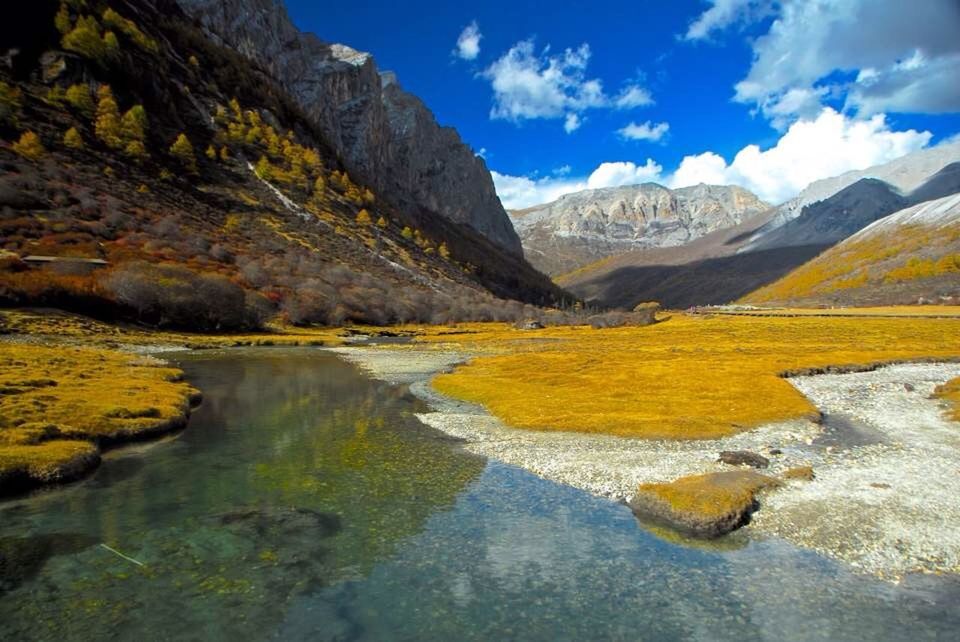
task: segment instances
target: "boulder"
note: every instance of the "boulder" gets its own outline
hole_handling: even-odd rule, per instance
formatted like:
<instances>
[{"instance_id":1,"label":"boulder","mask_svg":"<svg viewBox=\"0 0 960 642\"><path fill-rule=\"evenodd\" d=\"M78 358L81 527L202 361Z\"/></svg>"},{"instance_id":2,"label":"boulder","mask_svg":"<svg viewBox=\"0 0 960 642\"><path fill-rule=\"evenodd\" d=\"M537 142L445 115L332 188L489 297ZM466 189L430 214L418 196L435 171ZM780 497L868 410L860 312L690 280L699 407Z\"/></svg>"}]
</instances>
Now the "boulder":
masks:
<instances>
[{"instance_id":1,"label":"boulder","mask_svg":"<svg viewBox=\"0 0 960 642\"><path fill-rule=\"evenodd\" d=\"M752 513L760 507L755 496L762 490L778 487L780 483L777 479L751 471L729 471L684 477L668 483L649 483L639 485L636 496L628 503L638 517L664 523L676 529L697 537L714 538L730 532L748 523Z\"/></svg>"},{"instance_id":2,"label":"boulder","mask_svg":"<svg viewBox=\"0 0 960 642\"><path fill-rule=\"evenodd\" d=\"M719 454L718 461L726 464L739 466L744 465L759 469L766 469L769 465L769 459L761 455L747 451L724 451Z\"/></svg>"}]
</instances>

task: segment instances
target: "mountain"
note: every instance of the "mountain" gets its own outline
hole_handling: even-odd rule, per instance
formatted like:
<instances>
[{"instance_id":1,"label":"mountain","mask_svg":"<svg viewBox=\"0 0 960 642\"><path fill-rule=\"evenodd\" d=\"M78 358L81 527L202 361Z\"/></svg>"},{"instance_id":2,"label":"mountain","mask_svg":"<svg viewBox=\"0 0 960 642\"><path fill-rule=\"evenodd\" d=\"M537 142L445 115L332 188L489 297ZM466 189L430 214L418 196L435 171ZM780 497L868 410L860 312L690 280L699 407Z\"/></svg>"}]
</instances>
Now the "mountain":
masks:
<instances>
[{"instance_id":1,"label":"mountain","mask_svg":"<svg viewBox=\"0 0 960 642\"><path fill-rule=\"evenodd\" d=\"M950 164L960 160L960 139L908 154L888 162L861 170L850 171L837 176L815 181L802 190L797 196L778 206L775 214L768 223L757 231L754 238L740 251L748 251L755 247L771 247L770 243L762 243L761 239L799 216L807 206L828 198L860 180L869 178L881 180L903 193L908 193L914 191L934 174Z\"/></svg>"},{"instance_id":2,"label":"mountain","mask_svg":"<svg viewBox=\"0 0 960 642\"><path fill-rule=\"evenodd\" d=\"M510 252L521 254L520 242L496 194L491 176L483 160L464 144L455 129L438 125L434 116L418 98L402 89L394 73L380 72L372 56L341 44L325 43L312 34L299 32L290 20L282 3L277 0L177 0L182 8L201 22L211 36L231 47L263 68L297 103L314 122L341 157L350 172L398 207L406 209L418 207L433 211L457 223L467 224Z\"/></svg>"},{"instance_id":3,"label":"mountain","mask_svg":"<svg viewBox=\"0 0 960 642\"><path fill-rule=\"evenodd\" d=\"M565 195L553 202L509 213L521 238L526 256L534 266L551 275L567 273L598 259L633 249L682 245L715 230L736 225L746 218L768 209L768 205L746 190L733 186L715 186L701 185L673 190L654 183L587 190Z\"/></svg>"},{"instance_id":4,"label":"mountain","mask_svg":"<svg viewBox=\"0 0 960 642\"><path fill-rule=\"evenodd\" d=\"M744 297L742 302L754 304L824 305L883 305L916 303L921 300L936 302L960 303L960 192L908 207L875 222L831 248L783 278ZM925 190L921 188L914 193L924 194ZM943 177L938 175L926 185Z\"/></svg>"},{"instance_id":5,"label":"mountain","mask_svg":"<svg viewBox=\"0 0 960 642\"><path fill-rule=\"evenodd\" d=\"M236 50L216 42L172 0L113 0L97 2L27 3L0 31L0 107L0 304L49 305L160 324L208 329L245 327L277 311L296 323L386 322L523 315L523 302L545 305L558 303L566 294L526 263L506 238L418 202L400 186L368 182L343 151L361 146L348 108L342 108L324 126L264 68ZM438 173L453 187L458 178L449 172L467 152L451 131L416 123L402 142L391 133L368 131L369 138L388 140L392 149L435 149L445 140L453 150L444 156L437 150ZM356 67L342 46L329 46L340 57L331 65L353 69L329 74L332 85L343 83L344 95L373 69L369 59ZM417 99L396 93L397 107L382 110L399 122L429 114ZM483 168L472 161L457 168L461 188L468 193ZM375 161L396 181L404 170L395 156ZM281 10L269 2L256 31L265 33ZM274 32L272 37L283 43L289 34Z\"/></svg>"},{"instance_id":6,"label":"mountain","mask_svg":"<svg viewBox=\"0 0 960 642\"><path fill-rule=\"evenodd\" d=\"M684 246L628 252L590 264L557 279L558 283L580 298L604 305L629 308L642 301L656 300L669 307L728 303L783 278L833 245L855 234L872 223L919 202L960 192L960 163L951 163L920 184L911 179L914 190L903 195L897 188L878 179L862 178L824 199L805 205L799 215L776 227L771 224L783 213L777 207L734 227L718 230ZM916 175L908 162L891 163L900 177ZM777 289L770 300L783 296ZM922 155L924 167L930 158Z\"/></svg>"},{"instance_id":7,"label":"mountain","mask_svg":"<svg viewBox=\"0 0 960 642\"><path fill-rule=\"evenodd\" d=\"M764 234L744 248L741 252L807 245L829 245L840 241L871 223L909 205L909 199L901 195L898 190L886 182L872 178L863 178L829 197L805 206L799 216Z\"/></svg>"}]
</instances>

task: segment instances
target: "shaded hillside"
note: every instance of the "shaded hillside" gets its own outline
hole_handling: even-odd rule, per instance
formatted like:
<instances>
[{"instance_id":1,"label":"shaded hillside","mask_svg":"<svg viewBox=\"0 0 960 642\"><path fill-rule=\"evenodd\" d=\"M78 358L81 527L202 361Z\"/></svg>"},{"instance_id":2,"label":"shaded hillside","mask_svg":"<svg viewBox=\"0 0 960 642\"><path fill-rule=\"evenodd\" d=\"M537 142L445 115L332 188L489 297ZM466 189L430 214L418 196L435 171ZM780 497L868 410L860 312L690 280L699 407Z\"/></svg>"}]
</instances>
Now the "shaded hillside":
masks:
<instances>
[{"instance_id":1,"label":"shaded hillside","mask_svg":"<svg viewBox=\"0 0 960 642\"><path fill-rule=\"evenodd\" d=\"M894 187L878 179L864 178L823 200L806 206L798 217L764 235L747 247L749 251L815 244L828 245L842 240L871 223L908 205L911 200L901 195Z\"/></svg>"},{"instance_id":2,"label":"shaded hillside","mask_svg":"<svg viewBox=\"0 0 960 642\"><path fill-rule=\"evenodd\" d=\"M767 209L767 205L747 190L734 186L699 185L673 190L654 183L586 190L565 195L553 202L509 213L521 238L527 258L534 266L551 275L563 274L605 257L637 249L679 246L717 230L739 224L743 220Z\"/></svg>"},{"instance_id":3,"label":"shaded hillside","mask_svg":"<svg viewBox=\"0 0 960 642\"><path fill-rule=\"evenodd\" d=\"M795 270L785 277L744 297L743 302L757 304L821 305L883 305L916 303L921 300L955 302L960 301L960 193L903 209L874 223ZM933 179L942 184L944 177L939 175Z\"/></svg>"},{"instance_id":4,"label":"shaded hillside","mask_svg":"<svg viewBox=\"0 0 960 642\"><path fill-rule=\"evenodd\" d=\"M422 207L398 208L349 173L325 135L284 90L242 56L209 40L170 0L71 2L38 2L24 8L15 32L4 27L2 47L20 51L0 68L0 153L0 236L6 255L0 263L0 300L8 304L53 304L107 313L127 310L146 320L163 320L163 305L190 306L205 298L239 301L246 319L281 312L301 322L432 320L446 316L487 317L508 307L490 294L541 304L556 302L564 294L519 257L473 229ZM105 259L110 267L90 275L62 263L54 269L29 269L13 255L31 254ZM208 325L245 325L234 320L213 319ZM183 301L168 301L175 292Z\"/></svg>"}]
</instances>

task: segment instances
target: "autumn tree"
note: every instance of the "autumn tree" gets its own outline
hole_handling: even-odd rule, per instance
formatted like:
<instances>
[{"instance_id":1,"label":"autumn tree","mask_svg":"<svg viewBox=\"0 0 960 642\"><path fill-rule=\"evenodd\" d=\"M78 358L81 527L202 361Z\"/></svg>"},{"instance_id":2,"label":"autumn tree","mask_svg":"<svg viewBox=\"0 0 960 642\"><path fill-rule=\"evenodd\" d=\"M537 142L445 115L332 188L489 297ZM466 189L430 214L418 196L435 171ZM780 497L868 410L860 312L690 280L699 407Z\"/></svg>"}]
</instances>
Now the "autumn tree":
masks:
<instances>
[{"instance_id":1,"label":"autumn tree","mask_svg":"<svg viewBox=\"0 0 960 642\"><path fill-rule=\"evenodd\" d=\"M364 227L368 227L372 225L372 219L369 213L366 209L361 209L356 216L355 221L358 226Z\"/></svg>"},{"instance_id":2,"label":"autumn tree","mask_svg":"<svg viewBox=\"0 0 960 642\"><path fill-rule=\"evenodd\" d=\"M446 242L441 242L437 250L439 254L444 260L448 260L450 257L450 252Z\"/></svg>"},{"instance_id":3,"label":"autumn tree","mask_svg":"<svg viewBox=\"0 0 960 642\"><path fill-rule=\"evenodd\" d=\"M81 150L84 146L83 140L79 132L76 127L70 127L65 133L63 139L64 146L74 150Z\"/></svg>"},{"instance_id":4,"label":"autumn tree","mask_svg":"<svg viewBox=\"0 0 960 642\"><path fill-rule=\"evenodd\" d=\"M376 223L377 227L382 230L386 229L388 227L388 223L384 216L381 215L378 219Z\"/></svg>"},{"instance_id":5,"label":"autumn tree","mask_svg":"<svg viewBox=\"0 0 960 642\"><path fill-rule=\"evenodd\" d=\"M230 158L230 153L228 147L222 146L219 152L219 157L222 162L227 162Z\"/></svg>"},{"instance_id":6,"label":"autumn tree","mask_svg":"<svg viewBox=\"0 0 960 642\"><path fill-rule=\"evenodd\" d=\"M197 171L196 160L193 147L185 133L180 133L169 149L170 153L187 169L194 174Z\"/></svg>"},{"instance_id":7,"label":"autumn tree","mask_svg":"<svg viewBox=\"0 0 960 642\"><path fill-rule=\"evenodd\" d=\"M414 236L414 232L409 226L405 226L401 233L402 237L408 240L412 239Z\"/></svg>"},{"instance_id":8,"label":"autumn tree","mask_svg":"<svg viewBox=\"0 0 960 642\"><path fill-rule=\"evenodd\" d=\"M109 85L101 85L98 91L98 103L96 112L95 131L95 136L112 149L119 149L123 147L121 120L117 103Z\"/></svg>"},{"instance_id":9,"label":"autumn tree","mask_svg":"<svg viewBox=\"0 0 960 642\"><path fill-rule=\"evenodd\" d=\"M62 37L61 43L64 49L77 53L92 60L101 61L107 53L107 47L100 33L100 25L95 16L80 16L71 30Z\"/></svg>"},{"instance_id":10,"label":"autumn tree","mask_svg":"<svg viewBox=\"0 0 960 642\"><path fill-rule=\"evenodd\" d=\"M145 140L148 124L146 112L143 105L138 104L130 108L123 116L121 123L121 132L122 138L126 141L138 141L143 143Z\"/></svg>"},{"instance_id":11,"label":"autumn tree","mask_svg":"<svg viewBox=\"0 0 960 642\"><path fill-rule=\"evenodd\" d=\"M138 161L145 160L149 155L143 142L138 140L131 140L124 146L124 154Z\"/></svg>"},{"instance_id":12,"label":"autumn tree","mask_svg":"<svg viewBox=\"0 0 960 642\"><path fill-rule=\"evenodd\" d=\"M17 142L11 146L14 152L32 161L37 161L45 155L46 151L40 140L38 135L32 131L28 131L23 133Z\"/></svg>"},{"instance_id":13,"label":"autumn tree","mask_svg":"<svg viewBox=\"0 0 960 642\"><path fill-rule=\"evenodd\" d=\"M89 88L86 84L73 84L67 90L65 96L67 103L79 112L85 116L90 117L94 116L95 106Z\"/></svg>"},{"instance_id":14,"label":"autumn tree","mask_svg":"<svg viewBox=\"0 0 960 642\"><path fill-rule=\"evenodd\" d=\"M204 154L211 160L217 160L217 152L215 147L211 144L209 144Z\"/></svg>"}]
</instances>

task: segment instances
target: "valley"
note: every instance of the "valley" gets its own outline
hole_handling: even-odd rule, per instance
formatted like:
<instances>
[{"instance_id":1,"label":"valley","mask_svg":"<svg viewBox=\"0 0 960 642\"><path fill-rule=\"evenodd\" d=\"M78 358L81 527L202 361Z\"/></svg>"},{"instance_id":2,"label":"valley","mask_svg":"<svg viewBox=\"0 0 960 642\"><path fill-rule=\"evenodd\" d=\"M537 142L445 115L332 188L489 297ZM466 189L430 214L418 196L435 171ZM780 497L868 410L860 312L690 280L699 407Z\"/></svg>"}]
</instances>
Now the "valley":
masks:
<instances>
[{"instance_id":1,"label":"valley","mask_svg":"<svg viewBox=\"0 0 960 642\"><path fill-rule=\"evenodd\" d=\"M803 3L677 3L653 18L626 4L589 11L562 1L549 21L524 2L481 7L324 6L292 0L45 0L25 5L0 30L0 638L14 640L499 639L945 639L960 625L955 609L960 559L960 157L960 101L938 83L956 67L953 4L936 0L905 15L891 2L823 8L814 20ZM779 42L803 17L805 46ZM601 26L612 37L572 43ZM730 73L752 59L746 78Z\"/></svg>"}]
</instances>

